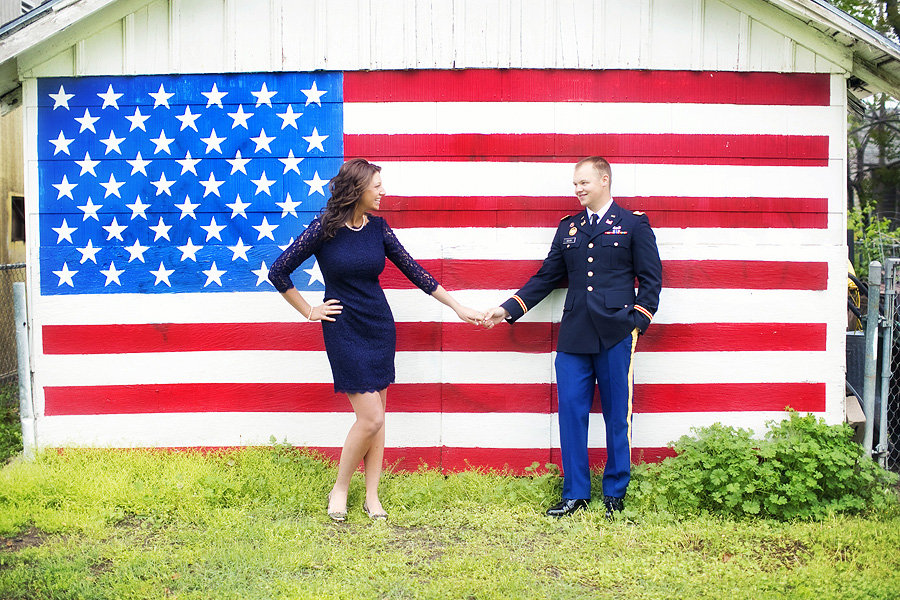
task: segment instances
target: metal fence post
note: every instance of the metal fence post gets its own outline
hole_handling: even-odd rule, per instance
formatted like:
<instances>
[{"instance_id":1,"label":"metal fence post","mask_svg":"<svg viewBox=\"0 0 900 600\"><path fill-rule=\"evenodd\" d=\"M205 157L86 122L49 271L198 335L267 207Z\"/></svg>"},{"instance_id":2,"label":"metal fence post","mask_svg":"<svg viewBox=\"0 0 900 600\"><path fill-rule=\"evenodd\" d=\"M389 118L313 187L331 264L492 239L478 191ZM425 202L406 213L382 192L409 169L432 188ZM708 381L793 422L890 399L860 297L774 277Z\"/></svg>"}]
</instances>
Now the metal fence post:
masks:
<instances>
[{"instance_id":1,"label":"metal fence post","mask_svg":"<svg viewBox=\"0 0 900 600\"><path fill-rule=\"evenodd\" d=\"M21 282L14 282L13 287L14 304L16 327L16 336L18 367L18 382L23 445L23 456L29 460L34 458L36 447L36 437L35 420L33 408L31 380L30 356L28 338L28 328L25 284Z\"/></svg>"},{"instance_id":2,"label":"metal fence post","mask_svg":"<svg viewBox=\"0 0 900 600\"><path fill-rule=\"evenodd\" d=\"M882 270L880 262L872 261L869 266L868 281L867 316L866 323L863 398L863 406L866 417L863 444L867 455L871 456L873 452L873 441L875 414L875 400L878 329L879 323L879 308L880 290Z\"/></svg>"},{"instance_id":3,"label":"metal fence post","mask_svg":"<svg viewBox=\"0 0 900 600\"><path fill-rule=\"evenodd\" d=\"M887 467L888 453L888 431L889 427L888 406L890 399L890 382L892 374L892 350L894 335L894 329L897 274L900 258L888 258L885 264L885 290L884 294L885 330L883 334L882 347L881 390L880 396L881 404L879 423L879 438L876 450L879 462L883 467Z\"/></svg>"}]
</instances>

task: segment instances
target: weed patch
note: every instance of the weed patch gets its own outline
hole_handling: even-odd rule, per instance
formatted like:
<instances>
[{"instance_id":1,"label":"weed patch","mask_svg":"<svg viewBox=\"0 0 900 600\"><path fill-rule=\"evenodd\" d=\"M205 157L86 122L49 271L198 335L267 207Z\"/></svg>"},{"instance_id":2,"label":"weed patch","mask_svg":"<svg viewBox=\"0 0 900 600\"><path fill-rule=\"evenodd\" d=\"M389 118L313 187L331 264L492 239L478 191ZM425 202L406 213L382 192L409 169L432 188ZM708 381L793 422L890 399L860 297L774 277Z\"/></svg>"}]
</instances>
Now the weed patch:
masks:
<instances>
[{"instance_id":1,"label":"weed patch","mask_svg":"<svg viewBox=\"0 0 900 600\"><path fill-rule=\"evenodd\" d=\"M21 426L19 414L18 386L14 384L0 384L0 465L4 464L23 450Z\"/></svg>"}]
</instances>

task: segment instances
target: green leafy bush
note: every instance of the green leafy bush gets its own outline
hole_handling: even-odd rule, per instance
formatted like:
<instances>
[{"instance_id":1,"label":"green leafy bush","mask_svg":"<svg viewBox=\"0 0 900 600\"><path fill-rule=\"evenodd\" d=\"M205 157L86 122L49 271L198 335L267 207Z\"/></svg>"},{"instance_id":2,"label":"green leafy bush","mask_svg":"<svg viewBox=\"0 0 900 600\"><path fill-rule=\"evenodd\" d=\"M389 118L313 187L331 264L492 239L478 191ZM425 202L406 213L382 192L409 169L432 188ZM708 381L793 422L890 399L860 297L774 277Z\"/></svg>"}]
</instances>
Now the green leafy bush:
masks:
<instances>
[{"instance_id":1,"label":"green leafy bush","mask_svg":"<svg viewBox=\"0 0 900 600\"><path fill-rule=\"evenodd\" d=\"M639 502L676 515L716 513L737 517L768 517L782 520L797 519L818 519L838 513L853 513L886 503L897 503L896 493L889 487L897 481L897 476L884 470L864 454L862 447L852 441L853 430L847 425L829 425L812 415L802 416L791 410L788 419L778 423L770 422L764 439L755 439L751 430L716 425L693 429L694 436L684 436L672 445L678 454L659 463L639 469L632 490Z\"/></svg>"},{"instance_id":2,"label":"green leafy bush","mask_svg":"<svg viewBox=\"0 0 900 600\"><path fill-rule=\"evenodd\" d=\"M865 282L868 277L869 262L876 260L884 265L887 257L892 254L886 250L900 244L900 230L893 228L891 221L887 218L878 216L874 202L869 202L864 207L851 209L848 214L848 229L853 231L856 250L856 256L851 257L857 277Z\"/></svg>"}]
</instances>

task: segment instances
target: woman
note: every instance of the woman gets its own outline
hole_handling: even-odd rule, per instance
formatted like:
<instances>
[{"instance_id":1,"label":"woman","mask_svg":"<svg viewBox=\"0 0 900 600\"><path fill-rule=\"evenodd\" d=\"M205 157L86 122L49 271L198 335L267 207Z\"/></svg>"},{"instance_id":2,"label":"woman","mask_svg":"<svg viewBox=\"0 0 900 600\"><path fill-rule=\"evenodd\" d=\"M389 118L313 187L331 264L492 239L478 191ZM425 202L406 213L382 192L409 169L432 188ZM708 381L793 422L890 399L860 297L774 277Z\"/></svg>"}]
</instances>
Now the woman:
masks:
<instances>
[{"instance_id":1,"label":"woman","mask_svg":"<svg viewBox=\"0 0 900 600\"><path fill-rule=\"evenodd\" d=\"M385 195L379 167L357 157L345 162L330 183L331 196L324 210L272 265L268 277L286 301L310 321L322 321L326 351L333 374L335 391L347 394L356 416L342 449L336 482L328 496L328 515L335 521L345 521L348 490L352 476L361 459L364 463L366 499L363 507L369 518L387 518L378 495L384 450L384 421L387 385L394 382L395 327L392 314L378 279L387 257L418 287L455 311L462 320L478 325L479 313L458 303L407 253L383 218L372 215ZM312 254L316 256L325 281L325 302L312 307L293 286L289 275Z\"/></svg>"}]
</instances>

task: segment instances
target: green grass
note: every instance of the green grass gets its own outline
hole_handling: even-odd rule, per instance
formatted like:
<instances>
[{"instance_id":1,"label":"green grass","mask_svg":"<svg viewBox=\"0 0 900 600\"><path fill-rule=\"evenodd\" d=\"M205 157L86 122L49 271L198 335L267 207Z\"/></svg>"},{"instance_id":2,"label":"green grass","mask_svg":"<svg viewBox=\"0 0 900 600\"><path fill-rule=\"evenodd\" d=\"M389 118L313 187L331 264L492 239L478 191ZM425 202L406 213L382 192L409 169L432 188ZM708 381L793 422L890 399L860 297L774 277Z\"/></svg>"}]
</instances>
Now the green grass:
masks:
<instances>
[{"instance_id":1,"label":"green grass","mask_svg":"<svg viewBox=\"0 0 900 600\"><path fill-rule=\"evenodd\" d=\"M466 472L445 477L432 471L385 475L381 496L391 516L388 522L370 522L362 512L362 482L359 474L352 485L348 523L332 524L325 514L325 495L335 476L334 465L305 452L278 447L219 454L97 450L76 450L42 454L33 462L14 460L0 471L0 598L89 599L475 598L729 598L885 598L900 598L900 516L895 505L863 516L835 516L811 523L724 519L705 515L682 520L630 503L627 517L608 524L600 502L572 518L552 521L540 512L559 495L559 480L554 473L522 477Z\"/></svg>"}]
</instances>

